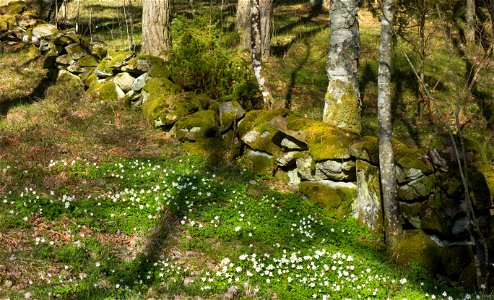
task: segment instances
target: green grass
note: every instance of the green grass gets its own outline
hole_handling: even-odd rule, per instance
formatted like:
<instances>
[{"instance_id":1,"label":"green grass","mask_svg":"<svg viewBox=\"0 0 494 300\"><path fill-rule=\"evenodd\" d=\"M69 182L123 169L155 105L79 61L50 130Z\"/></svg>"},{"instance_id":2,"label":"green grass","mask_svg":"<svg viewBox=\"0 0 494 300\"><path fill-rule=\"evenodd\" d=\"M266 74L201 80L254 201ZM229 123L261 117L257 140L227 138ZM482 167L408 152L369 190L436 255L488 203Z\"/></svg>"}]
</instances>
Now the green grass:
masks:
<instances>
[{"instance_id":1,"label":"green grass","mask_svg":"<svg viewBox=\"0 0 494 300\"><path fill-rule=\"evenodd\" d=\"M394 267L388 262L382 249L374 246L376 238L350 218L336 219L296 194L276 192L252 174L236 171L212 172L207 170L201 157L181 156L181 158L121 159L95 164L83 159L71 162L51 161L47 172L54 174L64 173L74 181L85 181L89 183L68 193L65 187L54 191L38 187L3 193L0 206L7 214L2 216L1 232L25 231L32 232L32 241L25 241L24 249L14 253L20 262L37 261L37 273L25 274L30 283L23 289L42 299L49 294L62 298L113 297L159 297L177 295L216 298L235 286L240 297L269 299L276 295L282 299L335 298L426 298L426 293L439 295L444 292L458 299L465 294L430 281L424 272L416 267L411 271ZM21 263L21 269L30 267Z\"/></svg>"}]
</instances>

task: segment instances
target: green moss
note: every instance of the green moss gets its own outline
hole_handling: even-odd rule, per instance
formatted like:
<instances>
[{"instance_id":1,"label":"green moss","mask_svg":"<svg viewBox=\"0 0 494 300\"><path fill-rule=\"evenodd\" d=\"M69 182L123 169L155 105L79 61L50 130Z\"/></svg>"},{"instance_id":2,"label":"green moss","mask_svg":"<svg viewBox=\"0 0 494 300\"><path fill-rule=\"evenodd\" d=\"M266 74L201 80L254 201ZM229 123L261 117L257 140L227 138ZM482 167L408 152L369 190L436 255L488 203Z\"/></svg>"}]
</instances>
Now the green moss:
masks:
<instances>
[{"instance_id":1,"label":"green moss","mask_svg":"<svg viewBox=\"0 0 494 300\"><path fill-rule=\"evenodd\" d=\"M350 157L349 150L350 145L358 136L351 133L340 130L320 121L311 120L294 115L289 115L287 118L287 128L294 131L299 130L304 133L311 156L317 161L331 159L345 159Z\"/></svg>"},{"instance_id":2,"label":"green moss","mask_svg":"<svg viewBox=\"0 0 494 300\"><path fill-rule=\"evenodd\" d=\"M29 47L28 53L28 57L32 60L33 60L41 56L41 54L38 48L33 44L32 43Z\"/></svg>"},{"instance_id":3,"label":"green moss","mask_svg":"<svg viewBox=\"0 0 494 300\"><path fill-rule=\"evenodd\" d=\"M111 51L109 49L108 54L110 58L108 65L112 68L118 68L126 64L129 60L135 56L135 53L132 51L121 52Z\"/></svg>"},{"instance_id":4,"label":"green moss","mask_svg":"<svg viewBox=\"0 0 494 300\"><path fill-rule=\"evenodd\" d=\"M113 72L113 68L110 67L110 59L106 57L102 59L97 66L96 69L101 71L105 73L112 74Z\"/></svg>"},{"instance_id":5,"label":"green moss","mask_svg":"<svg viewBox=\"0 0 494 300\"><path fill-rule=\"evenodd\" d=\"M180 93L182 94L170 95L163 94L161 95L149 96L148 101L143 104L142 110L145 117L155 122L155 126L162 126L169 127L182 118L194 112L207 108L209 103L210 99L203 95L199 95L192 93Z\"/></svg>"},{"instance_id":6,"label":"green moss","mask_svg":"<svg viewBox=\"0 0 494 300\"><path fill-rule=\"evenodd\" d=\"M89 89L86 92L96 94L101 101L113 101L118 99L118 95L116 90L115 88L115 84L111 81L105 81L107 82L100 83L96 82L90 85Z\"/></svg>"},{"instance_id":7,"label":"green moss","mask_svg":"<svg viewBox=\"0 0 494 300\"><path fill-rule=\"evenodd\" d=\"M12 1L8 3L8 14L16 15L17 14L21 14L26 8L26 3L23 1Z\"/></svg>"},{"instance_id":8,"label":"green moss","mask_svg":"<svg viewBox=\"0 0 494 300\"><path fill-rule=\"evenodd\" d=\"M11 30L15 27L16 23L15 15L0 15L0 31L7 31Z\"/></svg>"},{"instance_id":9,"label":"green moss","mask_svg":"<svg viewBox=\"0 0 494 300\"><path fill-rule=\"evenodd\" d=\"M418 199L422 199L427 196L434 192L434 189L437 185L436 179L434 175L431 175L422 177L407 184L398 187L398 198L402 201L413 201Z\"/></svg>"},{"instance_id":10,"label":"green moss","mask_svg":"<svg viewBox=\"0 0 494 300\"><path fill-rule=\"evenodd\" d=\"M272 174L274 163L273 156L265 153L252 150L248 149L242 157L243 162L242 162L245 167L255 173L265 175L271 176Z\"/></svg>"},{"instance_id":11,"label":"green moss","mask_svg":"<svg viewBox=\"0 0 494 300\"><path fill-rule=\"evenodd\" d=\"M171 73L167 66L162 64L160 65L153 65L150 69L148 73L149 76L153 78L169 79L171 77Z\"/></svg>"},{"instance_id":12,"label":"green moss","mask_svg":"<svg viewBox=\"0 0 494 300\"><path fill-rule=\"evenodd\" d=\"M303 194L308 197L310 201L317 203L325 210L340 217L348 215L352 209L352 204L357 197L357 189L341 186L333 186L320 182L314 182L304 181L299 184L299 191Z\"/></svg>"},{"instance_id":13,"label":"green moss","mask_svg":"<svg viewBox=\"0 0 494 300\"><path fill-rule=\"evenodd\" d=\"M429 271L435 273L439 271L442 266L442 257L443 247L440 246L421 230L417 229L418 230L406 230L399 238L397 245L397 252L395 256L397 262L403 265L408 266L414 261Z\"/></svg>"},{"instance_id":14,"label":"green moss","mask_svg":"<svg viewBox=\"0 0 494 300\"><path fill-rule=\"evenodd\" d=\"M83 57L78 60L78 63L80 67L94 67L98 66L98 62L95 57L91 55L88 55Z\"/></svg>"},{"instance_id":15,"label":"green moss","mask_svg":"<svg viewBox=\"0 0 494 300\"><path fill-rule=\"evenodd\" d=\"M146 82L146 84L143 89L145 91L149 93L150 97L174 94L178 93L180 91L179 87L169 80L168 79L158 78L149 78Z\"/></svg>"},{"instance_id":16,"label":"green moss","mask_svg":"<svg viewBox=\"0 0 494 300\"><path fill-rule=\"evenodd\" d=\"M337 128L355 133L360 134L362 130L361 119L361 109L357 94L353 84L344 82L339 80L330 81L328 85L328 91L325 96L325 101L328 105L328 109L323 119L328 124Z\"/></svg>"},{"instance_id":17,"label":"green moss","mask_svg":"<svg viewBox=\"0 0 494 300\"><path fill-rule=\"evenodd\" d=\"M270 120L277 116L287 116L290 112L285 109L276 109L274 110L253 110L248 112L239 124L239 133L241 136L252 130L256 130L260 132L271 131L275 130L269 126L268 123Z\"/></svg>"},{"instance_id":18,"label":"green moss","mask_svg":"<svg viewBox=\"0 0 494 300\"><path fill-rule=\"evenodd\" d=\"M177 121L174 126L173 131L176 138L180 140L185 140L198 141L205 138L215 137L218 132L219 128L216 113L210 110L202 110L189 115L184 117Z\"/></svg>"},{"instance_id":19,"label":"green moss","mask_svg":"<svg viewBox=\"0 0 494 300\"><path fill-rule=\"evenodd\" d=\"M393 146L396 164L404 169L417 169L421 171L425 174L429 174L433 172L432 167L426 164L421 158L426 156L424 150L416 148L412 148L396 140L393 140Z\"/></svg>"},{"instance_id":20,"label":"green moss","mask_svg":"<svg viewBox=\"0 0 494 300\"><path fill-rule=\"evenodd\" d=\"M350 152L351 156L367 161L375 165L377 165L379 161L379 157L378 138L375 136L365 136L356 140L351 144L350 148Z\"/></svg>"}]
</instances>

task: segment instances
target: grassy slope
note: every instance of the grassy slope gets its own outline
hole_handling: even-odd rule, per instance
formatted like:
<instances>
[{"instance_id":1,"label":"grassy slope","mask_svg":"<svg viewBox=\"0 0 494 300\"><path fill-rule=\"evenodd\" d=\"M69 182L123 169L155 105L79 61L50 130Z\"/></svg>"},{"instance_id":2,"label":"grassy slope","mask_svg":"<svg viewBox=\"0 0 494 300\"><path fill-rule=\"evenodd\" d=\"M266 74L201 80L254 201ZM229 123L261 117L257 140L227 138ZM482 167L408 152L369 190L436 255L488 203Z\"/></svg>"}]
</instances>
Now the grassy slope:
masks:
<instances>
[{"instance_id":1,"label":"grassy slope","mask_svg":"<svg viewBox=\"0 0 494 300\"><path fill-rule=\"evenodd\" d=\"M228 297L237 287L240 298L289 299L325 298L361 297L419 299L428 296L464 298L464 292L451 290L430 280L425 273L415 266L404 271L387 263L378 238L372 236L349 219L336 220L295 194L277 192L270 184L236 168L209 166L200 158L187 155L163 133L150 128L139 114L116 103L103 103L62 88L51 89L45 99L32 99L43 75L39 62L28 63L25 54L2 55L0 63L8 81L0 83L0 105L6 108L0 120L0 256L0 297L20 298L29 292L42 299L55 295L85 299L110 297L157 298ZM319 117L325 88L325 46L328 33L323 24L327 21L323 14L306 23L299 23L301 6L280 8L275 48L278 52L267 67L275 95L280 98L291 97L293 108L314 118ZM368 79L364 94L365 112L371 125L375 98L375 62L378 31L368 15L363 15L363 79Z\"/></svg>"}]
</instances>

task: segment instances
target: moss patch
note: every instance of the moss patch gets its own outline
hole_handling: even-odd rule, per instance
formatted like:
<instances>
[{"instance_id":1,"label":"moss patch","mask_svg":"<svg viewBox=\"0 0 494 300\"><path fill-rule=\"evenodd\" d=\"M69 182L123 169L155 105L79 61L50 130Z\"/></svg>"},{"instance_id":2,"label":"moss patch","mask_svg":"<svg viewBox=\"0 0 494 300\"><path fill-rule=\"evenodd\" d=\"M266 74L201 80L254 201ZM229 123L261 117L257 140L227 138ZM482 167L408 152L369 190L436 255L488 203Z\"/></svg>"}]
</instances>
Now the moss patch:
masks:
<instances>
[{"instance_id":1,"label":"moss patch","mask_svg":"<svg viewBox=\"0 0 494 300\"><path fill-rule=\"evenodd\" d=\"M176 122L172 131L177 139L182 140L198 141L205 138L217 136L216 135L219 129L216 113L210 110L202 110L189 115L182 118Z\"/></svg>"},{"instance_id":2,"label":"moss patch","mask_svg":"<svg viewBox=\"0 0 494 300\"><path fill-rule=\"evenodd\" d=\"M429 271L434 272L439 272L442 265L442 254L444 250L444 247L440 246L421 230L417 229L418 230L408 230L403 232L398 241L396 258L397 262L408 267L413 260Z\"/></svg>"},{"instance_id":3,"label":"moss patch","mask_svg":"<svg viewBox=\"0 0 494 300\"><path fill-rule=\"evenodd\" d=\"M374 165L378 165L379 161L379 157L378 138L375 136L365 136L356 140L351 144L350 148L350 152L351 156L355 157L362 160L369 162Z\"/></svg>"},{"instance_id":4,"label":"moss patch","mask_svg":"<svg viewBox=\"0 0 494 300\"><path fill-rule=\"evenodd\" d=\"M328 88L325 97L326 105L328 109L323 117L324 122L334 127L355 133L360 134L362 130L361 119L361 108L358 94L352 83L348 83L338 80L328 82Z\"/></svg>"},{"instance_id":5,"label":"moss patch","mask_svg":"<svg viewBox=\"0 0 494 300\"><path fill-rule=\"evenodd\" d=\"M303 194L308 197L310 201L317 203L325 210L340 217L347 215L351 212L352 204L357 199L357 189L354 187L345 186L336 184L329 184L323 181L317 182L312 182L307 181L299 183L299 191Z\"/></svg>"}]
</instances>

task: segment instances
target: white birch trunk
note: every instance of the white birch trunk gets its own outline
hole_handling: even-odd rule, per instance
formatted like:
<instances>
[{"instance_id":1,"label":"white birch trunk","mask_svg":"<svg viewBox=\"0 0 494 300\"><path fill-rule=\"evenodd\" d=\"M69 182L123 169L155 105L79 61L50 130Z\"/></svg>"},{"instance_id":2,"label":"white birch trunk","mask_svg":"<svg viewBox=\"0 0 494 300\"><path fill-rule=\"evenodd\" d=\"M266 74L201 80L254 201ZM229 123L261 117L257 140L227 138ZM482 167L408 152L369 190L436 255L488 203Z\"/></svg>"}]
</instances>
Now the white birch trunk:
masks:
<instances>
[{"instance_id":1,"label":"white birch trunk","mask_svg":"<svg viewBox=\"0 0 494 300\"><path fill-rule=\"evenodd\" d=\"M329 47L326 71L328 76L329 81L325 101L323 116L323 121L335 127L345 130L360 134L361 130L361 108L360 95L358 85L358 69L360 53L360 46L358 16L358 0L335 0L331 2L330 15L330 26Z\"/></svg>"}]
</instances>

